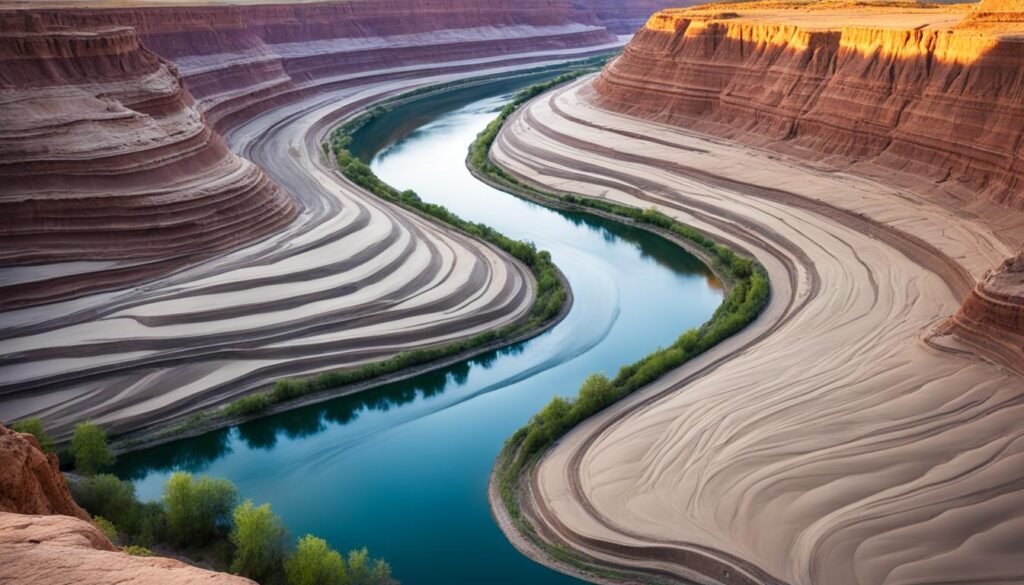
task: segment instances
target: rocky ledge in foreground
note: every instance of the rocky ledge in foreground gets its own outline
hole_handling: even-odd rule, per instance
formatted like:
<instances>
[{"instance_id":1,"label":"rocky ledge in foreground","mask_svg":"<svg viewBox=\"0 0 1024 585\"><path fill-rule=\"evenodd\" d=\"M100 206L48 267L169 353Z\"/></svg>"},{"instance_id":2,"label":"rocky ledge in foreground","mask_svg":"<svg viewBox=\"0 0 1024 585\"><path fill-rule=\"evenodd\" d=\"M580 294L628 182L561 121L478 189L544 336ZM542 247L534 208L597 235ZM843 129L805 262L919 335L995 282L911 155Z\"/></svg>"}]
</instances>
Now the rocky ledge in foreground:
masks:
<instances>
[{"instance_id":1,"label":"rocky ledge in foreground","mask_svg":"<svg viewBox=\"0 0 1024 585\"><path fill-rule=\"evenodd\" d=\"M200 569L175 560L158 557L136 557L123 553L88 521L88 516L71 498L66 484L57 467L56 456L44 454L34 436L13 431L0 424L0 583L46 585L64 583L88 583L92 585L195 584L222 585L254 585L253 581L239 577Z\"/></svg>"}]
</instances>

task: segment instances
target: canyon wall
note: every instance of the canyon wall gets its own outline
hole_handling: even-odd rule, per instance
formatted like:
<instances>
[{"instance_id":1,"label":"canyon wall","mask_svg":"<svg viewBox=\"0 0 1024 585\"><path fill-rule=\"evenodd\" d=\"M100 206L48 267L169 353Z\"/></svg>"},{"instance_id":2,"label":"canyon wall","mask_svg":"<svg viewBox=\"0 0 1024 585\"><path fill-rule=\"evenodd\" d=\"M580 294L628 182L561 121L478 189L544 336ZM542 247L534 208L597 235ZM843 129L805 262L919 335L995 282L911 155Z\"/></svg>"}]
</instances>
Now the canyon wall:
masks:
<instances>
[{"instance_id":1,"label":"canyon wall","mask_svg":"<svg viewBox=\"0 0 1024 585\"><path fill-rule=\"evenodd\" d=\"M734 8L722 5L658 12L593 83L595 99L602 107L707 133L819 163L823 168L850 171L903 187L963 213L982 218L1014 248L1024 243L1024 46L1020 36L1024 12L1018 0L988 0L968 12L960 8L920 9L899 17L879 12L854 15L857 26L832 27L829 14L790 10L759 14L757 4ZM941 330L956 334L975 348L1007 365L1024 362L1024 295L1019 256L993 272L966 299L962 311Z\"/></svg>"},{"instance_id":2,"label":"canyon wall","mask_svg":"<svg viewBox=\"0 0 1024 585\"><path fill-rule=\"evenodd\" d=\"M608 66L594 84L601 105L618 111L675 124L832 164L928 181L925 189L951 196L967 208L978 197L1017 210L1024 209L1024 70L1024 42L966 30L845 27L833 30L783 23L692 17L682 10L655 14L617 60Z\"/></svg>"},{"instance_id":3,"label":"canyon wall","mask_svg":"<svg viewBox=\"0 0 1024 585\"><path fill-rule=\"evenodd\" d=\"M112 287L159 274L277 230L292 220L298 207L258 167L232 153L195 108L175 68L143 46L132 28L111 27L86 30L6 31L0 37L0 175L0 265L9 267L0 288L0 309L35 303Z\"/></svg>"},{"instance_id":4,"label":"canyon wall","mask_svg":"<svg viewBox=\"0 0 1024 585\"><path fill-rule=\"evenodd\" d=\"M445 0L356 0L341 2L287 4L0 10L0 155L0 267L7 267L0 283L0 309L56 301L151 279L280 230L295 217L299 206L254 164L229 151L220 135L265 111L347 83L368 72L393 69L392 75L414 75L416 68L444 62L469 69L481 58L508 55L511 63L543 59L540 51L563 50L581 55L610 47L616 42L591 4L560 0L509 1L483 4ZM644 5L641 0L611 0L593 3L608 6Z\"/></svg>"},{"instance_id":5,"label":"canyon wall","mask_svg":"<svg viewBox=\"0 0 1024 585\"><path fill-rule=\"evenodd\" d=\"M67 583L87 583L99 585L206 583L212 585L255 585L251 580L191 567L179 561L157 557L134 557L123 553L89 522L89 515L73 502L54 455L44 454L34 436L15 432L0 424L0 583L43 585Z\"/></svg>"}]
</instances>

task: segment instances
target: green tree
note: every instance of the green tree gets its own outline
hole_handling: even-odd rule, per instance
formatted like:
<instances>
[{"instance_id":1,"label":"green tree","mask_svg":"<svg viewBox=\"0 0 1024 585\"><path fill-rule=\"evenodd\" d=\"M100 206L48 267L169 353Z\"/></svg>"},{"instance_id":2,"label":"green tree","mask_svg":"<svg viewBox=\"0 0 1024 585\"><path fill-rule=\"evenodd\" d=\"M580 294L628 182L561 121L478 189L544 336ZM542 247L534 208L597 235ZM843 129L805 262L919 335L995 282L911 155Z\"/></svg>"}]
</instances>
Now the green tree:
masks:
<instances>
[{"instance_id":1,"label":"green tree","mask_svg":"<svg viewBox=\"0 0 1024 585\"><path fill-rule=\"evenodd\" d=\"M115 459L108 446L106 432L96 424L86 421L76 426L72 435L71 450L77 470L86 475L93 475L101 468L113 464Z\"/></svg>"},{"instance_id":2,"label":"green tree","mask_svg":"<svg viewBox=\"0 0 1024 585\"><path fill-rule=\"evenodd\" d=\"M392 577L390 565L381 559L370 559L367 548L350 551L348 556L347 569L348 580L346 585L397 585L397 581Z\"/></svg>"},{"instance_id":3,"label":"green tree","mask_svg":"<svg viewBox=\"0 0 1024 585\"><path fill-rule=\"evenodd\" d=\"M204 476L194 480L190 473L178 472L173 474L165 485L163 500L166 513L167 530L173 544L182 547L200 547L225 534L230 526L231 512L238 499L236 487L225 479L215 479Z\"/></svg>"},{"instance_id":4,"label":"green tree","mask_svg":"<svg viewBox=\"0 0 1024 585\"><path fill-rule=\"evenodd\" d=\"M235 526L229 538L235 547L235 557L231 566L232 572L255 580L265 585L279 581L287 548L287 532L280 518L272 512L269 503L256 507L248 500L235 508L233 516Z\"/></svg>"},{"instance_id":5,"label":"green tree","mask_svg":"<svg viewBox=\"0 0 1024 585\"><path fill-rule=\"evenodd\" d=\"M90 513L94 517L100 516L108 519L124 532L130 535L136 531L140 504L137 500L134 485L130 482L123 481L113 475L107 474L97 474L72 484L71 490L76 502Z\"/></svg>"},{"instance_id":6,"label":"green tree","mask_svg":"<svg viewBox=\"0 0 1024 585\"><path fill-rule=\"evenodd\" d=\"M41 419L33 417L15 423L10 427L17 432L31 434L37 439L43 451L47 453L54 452L54 445L51 437L45 432Z\"/></svg>"},{"instance_id":7,"label":"green tree","mask_svg":"<svg viewBox=\"0 0 1024 585\"><path fill-rule=\"evenodd\" d=\"M288 585L348 585L344 559L338 552L330 548L325 540L308 534L299 540L295 551L285 562L285 571Z\"/></svg>"}]
</instances>

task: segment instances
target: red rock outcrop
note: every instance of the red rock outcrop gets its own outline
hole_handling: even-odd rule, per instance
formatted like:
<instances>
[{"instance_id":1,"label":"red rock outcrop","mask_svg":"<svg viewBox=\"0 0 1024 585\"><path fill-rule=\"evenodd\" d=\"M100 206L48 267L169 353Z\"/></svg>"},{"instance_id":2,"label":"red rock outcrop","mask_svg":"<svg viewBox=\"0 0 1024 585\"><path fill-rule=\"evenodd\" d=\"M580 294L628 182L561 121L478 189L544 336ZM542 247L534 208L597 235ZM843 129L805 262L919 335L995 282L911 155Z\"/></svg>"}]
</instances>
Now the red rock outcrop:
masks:
<instances>
[{"instance_id":1,"label":"red rock outcrop","mask_svg":"<svg viewBox=\"0 0 1024 585\"><path fill-rule=\"evenodd\" d=\"M19 433L0 425L0 501L0 512L23 514L48 515L52 514L72 516L87 520L89 515L74 502L59 468L56 455L44 453L35 437L29 434Z\"/></svg>"},{"instance_id":2,"label":"red rock outcrop","mask_svg":"<svg viewBox=\"0 0 1024 585\"><path fill-rule=\"evenodd\" d=\"M131 28L109 27L86 30L5 31L0 37L0 245L0 266L25 268L10 270L0 290L0 309L46 301L122 284L164 272L267 234L292 221L297 205L256 166L232 153L195 108L174 67L144 47ZM76 262L80 265L58 264L40 271L38 264Z\"/></svg>"},{"instance_id":3,"label":"red rock outcrop","mask_svg":"<svg viewBox=\"0 0 1024 585\"><path fill-rule=\"evenodd\" d=\"M113 584L177 584L208 583L212 585L254 585L251 580L195 568L176 560L157 557L134 557L123 553L89 522L89 515L72 500L65 481L58 468L56 456L44 454L34 436L13 431L0 424L0 583L15 585L43 585L67 583Z\"/></svg>"},{"instance_id":4,"label":"red rock outcrop","mask_svg":"<svg viewBox=\"0 0 1024 585\"><path fill-rule=\"evenodd\" d=\"M72 583L87 583L91 585L193 585L198 583L213 585L255 585L254 581L237 576L205 570L168 558L131 556L120 551L89 522L68 516L46 516L14 514L0 512L0 582L12 585L54 585Z\"/></svg>"},{"instance_id":5,"label":"red rock outcrop","mask_svg":"<svg viewBox=\"0 0 1024 585\"><path fill-rule=\"evenodd\" d=\"M858 25L835 28L827 7L817 16L796 9L766 16L730 4L691 10L672 10L655 14L615 62L607 66L594 85L601 105L615 110L675 124L893 180L913 181L964 208L980 199L1017 210L1024 209L1024 46L1019 38L956 25L967 12L963 7L908 10L906 15L867 14L844 20Z\"/></svg>"},{"instance_id":6,"label":"red rock outcrop","mask_svg":"<svg viewBox=\"0 0 1024 585\"><path fill-rule=\"evenodd\" d=\"M1002 265L987 273L970 294L966 297L960 310L946 324L945 331L953 333L962 340L982 351L1000 357L1002 363L1012 365L1024 375L1024 250L1014 257L1007 259Z\"/></svg>"}]
</instances>

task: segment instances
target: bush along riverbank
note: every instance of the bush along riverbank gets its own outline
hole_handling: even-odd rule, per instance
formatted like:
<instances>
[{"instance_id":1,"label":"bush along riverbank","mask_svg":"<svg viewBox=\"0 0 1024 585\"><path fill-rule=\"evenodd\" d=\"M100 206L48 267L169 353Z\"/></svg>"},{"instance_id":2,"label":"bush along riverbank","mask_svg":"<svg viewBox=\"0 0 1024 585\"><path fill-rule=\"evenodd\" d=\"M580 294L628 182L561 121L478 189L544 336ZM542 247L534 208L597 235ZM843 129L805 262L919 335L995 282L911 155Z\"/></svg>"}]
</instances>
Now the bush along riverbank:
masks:
<instances>
[{"instance_id":1,"label":"bush along riverbank","mask_svg":"<svg viewBox=\"0 0 1024 585\"><path fill-rule=\"evenodd\" d=\"M369 166L351 154L348 148L353 130L386 111L378 106L333 131L323 146L324 153L333 158L342 174L352 182L381 198L427 217L448 227L489 243L506 252L527 266L536 280L536 296L527 317L511 324L451 343L403 352L385 360L358 367L326 372L310 376L278 380L272 390L247 396L227 405L223 411L230 416L249 416L261 413L273 405L295 400L313 394L370 380L475 350L490 348L497 343L510 342L541 331L552 324L563 314L570 296L565 282L546 251L537 249L532 243L512 239L484 224L467 221L441 205L425 202L412 190L399 191L378 178Z\"/></svg>"},{"instance_id":2,"label":"bush along riverbank","mask_svg":"<svg viewBox=\"0 0 1024 585\"><path fill-rule=\"evenodd\" d=\"M533 529L521 512L519 504L521 481L546 450L576 425L713 347L755 320L770 299L769 279L766 270L753 259L742 256L698 231L654 209L645 210L612 202L544 191L522 182L490 160L489 151L505 122L524 104L544 92L580 77L586 72L573 72L522 90L479 135L468 151L467 166L481 179L513 194L560 208L593 213L620 220L666 235L698 253L729 286L728 294L709 321L680 335L674 343L620 369L612 379L598 373L588 377L581 386L575 398L555 397L523 427L516 431L506 442L495 465L493 486L510 520L521 534L556 559L594 571L595 567L571 552L550 546L532 536Z\"/></svg>"}]
</instances>

